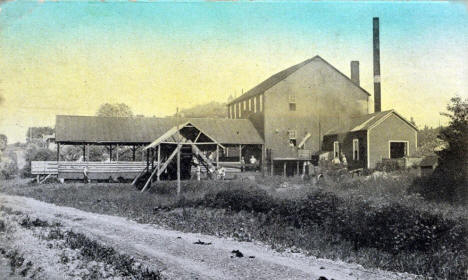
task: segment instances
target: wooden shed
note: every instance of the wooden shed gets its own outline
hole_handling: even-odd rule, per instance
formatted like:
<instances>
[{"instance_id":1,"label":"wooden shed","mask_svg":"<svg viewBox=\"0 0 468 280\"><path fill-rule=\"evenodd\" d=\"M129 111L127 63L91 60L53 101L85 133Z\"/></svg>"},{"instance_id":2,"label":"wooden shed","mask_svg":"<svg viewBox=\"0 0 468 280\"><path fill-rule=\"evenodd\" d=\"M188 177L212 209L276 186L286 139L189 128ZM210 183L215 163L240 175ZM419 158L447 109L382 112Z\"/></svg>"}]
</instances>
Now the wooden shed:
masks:
<instances>
[{"instance_id":1,"label":"wooden shed","mask_svg":"<svg viewBox=\"0 0 468 280\"><path fill-rule=\"evenodd\" d=\"M334 157L346 157L347 164L351 169L362 168L375 168L378 163L387 159L396 160L409 157L413 155L417 148L417 128L394 110L389 110L349 119L346 124L325 134L322 147L324 151L332 151Z\"/></svg>"}]
</instances>

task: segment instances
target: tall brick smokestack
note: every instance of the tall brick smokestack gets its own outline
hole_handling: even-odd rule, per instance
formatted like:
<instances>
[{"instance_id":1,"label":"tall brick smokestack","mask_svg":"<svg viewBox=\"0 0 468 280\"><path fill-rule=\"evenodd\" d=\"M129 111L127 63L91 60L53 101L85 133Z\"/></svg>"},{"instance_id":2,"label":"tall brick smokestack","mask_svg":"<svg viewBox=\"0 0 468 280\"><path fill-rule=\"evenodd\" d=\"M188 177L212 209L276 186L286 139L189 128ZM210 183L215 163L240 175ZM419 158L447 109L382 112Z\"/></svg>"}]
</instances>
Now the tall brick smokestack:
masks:
<instances>
[{"instance_id":1,"label":"tall brick smokestack","mask_svg":"<svg viewBox=\"0 0 468 280\"><path fill-rule=\"evenodd\" d=\"M374 112L381 112L381 90L380 67L380 51L379 28L379 18L374 16L373 21L373 59L374 81Z\"/></svg>"}]
</instances>

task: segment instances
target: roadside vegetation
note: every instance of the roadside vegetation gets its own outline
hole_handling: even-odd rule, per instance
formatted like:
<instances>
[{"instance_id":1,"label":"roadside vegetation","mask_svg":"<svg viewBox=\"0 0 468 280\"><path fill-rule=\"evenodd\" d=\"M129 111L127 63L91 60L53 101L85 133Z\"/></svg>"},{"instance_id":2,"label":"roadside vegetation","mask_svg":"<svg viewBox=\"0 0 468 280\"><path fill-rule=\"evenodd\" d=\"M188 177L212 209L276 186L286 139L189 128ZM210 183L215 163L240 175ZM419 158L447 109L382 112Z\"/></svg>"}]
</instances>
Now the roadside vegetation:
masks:
<instances>
[{"instance_id":1,"label":"roadside vegetation","mask_svg":"<svg viewBox=\"0 0 468 280\"><path fill-rule=\"evenodd\" d=\"M364 266L411 273L442 279L462 279L466 277L467 265L467 237L468 213L466 207L425 201L419 194L408 194L414 176L403 171L398 173L375 173L368 177L326 176L319 184L304 183L297 179L287 180L281 177L265 178L258 177L256 181L217 181L183 182L181 198L175 196L176 185L172 182L161 182L145 193L140 193L132 186L125 184L77 184L6 187L3 191L12 194L24 195L55 204L74 207L87 211L127 217L142 223L155 223L177 230L229 237L244 241L261 241L280 251L285 250L313 255L319 257L358 263Z\"/></svg>"}]
</instances>

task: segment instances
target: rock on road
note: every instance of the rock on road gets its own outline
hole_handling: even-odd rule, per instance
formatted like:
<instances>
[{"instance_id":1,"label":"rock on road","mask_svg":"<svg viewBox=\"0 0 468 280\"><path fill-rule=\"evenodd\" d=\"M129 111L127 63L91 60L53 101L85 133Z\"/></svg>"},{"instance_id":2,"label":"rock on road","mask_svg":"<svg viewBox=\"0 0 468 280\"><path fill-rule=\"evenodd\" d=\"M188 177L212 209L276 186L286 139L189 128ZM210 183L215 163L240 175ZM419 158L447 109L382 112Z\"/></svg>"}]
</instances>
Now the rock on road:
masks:
<instances>
[{"instance_id":1,"label":"rock on road","mask_svg":"<svg viewBox=\"0 0 468 280\"><path fill-rule=\"evenodd\" d=\"M112 247L118 251L132 256L144 263L149 264L162 272L163 276L170 279L317 279L321 276L331 279L403 279L414 278L409 275L386 271L365 269L359 265L340 262L306 256L302 254L286 253L279 253L262 244L251 242L240 242L224 238L192 233L185 233L166 229L156 225L142 224L120 217L91 213L68 207L62 207L25 197L0 194L0 204L33 217L52 222L59 222L65 227L84 234L90 238ZM238 258L233 255L232 250L238 250L243 253L244 257ZM193 243L199 240L212 243L209 245L198 245Z\"/></svg>"}]
</instances>

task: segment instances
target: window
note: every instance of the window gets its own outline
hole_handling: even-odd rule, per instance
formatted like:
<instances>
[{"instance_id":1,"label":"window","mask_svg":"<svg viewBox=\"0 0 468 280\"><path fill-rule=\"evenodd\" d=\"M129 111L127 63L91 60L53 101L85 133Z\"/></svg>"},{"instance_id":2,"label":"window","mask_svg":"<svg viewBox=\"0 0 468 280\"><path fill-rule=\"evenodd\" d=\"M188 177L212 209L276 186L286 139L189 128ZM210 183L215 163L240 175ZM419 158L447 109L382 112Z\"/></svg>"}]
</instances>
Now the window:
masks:
<instances>
[{"instance_id":1,"label":"window","mask_svg":"<svg viewBox=\"0 0 468 280\"><path fill-rule=\"evenodd\" d=\"M296 140L296 130L288 130L288 132L289 144L294 147L295 147L297 143Z\"/></svg>"},{"instance_id":2,"label":"window","mask_svg":"<svg viewBox=\"0 0 468 280\"><path fill-rule=\"evenodd\" d=\"M237 118L237 104L235 104L233 105L234 111L234 118Z\"/></svg>"},{"instance_id":3,"label":"window","mask_svg":"<svg viewBox=\"0 0 468 280\"><path fill-rule=\"evenodd\" d=\"M294 94L290 94L288 97L289 105L289 110L292 111L296 111L296 96Z\"/></svg>"},{"instance_id":4,"label":"window","mask_svg":"<svg viewBox=\"0 0 468 280\"><path fill-rule=\"evenodd\" d=\"M357 139L353 139L353 160L359 160L359 140Z\"/></svg>"},{"instance_id":5,"label":"window","mask_svg":"<svg viewBox=\"0 0 468 280\"><path fill-rule=\"evenodd\" d=\"M390 141L390 158L394 159L395 158L402 158L408 155L408 142L406 141Z\"/></svg>"},{"instance_id":6,"label":"window","mask_svg":"<svg viewBox=\"0 0 468 280\"><path fill-rule=\"evenodd\" d=\"M238 108L239 118L243 117L242 116L242 102L241 102L239 103L238 104Z\"/></svg>"},{"instance_id":7,"label":"window","mask_svg":"<svg viewBox=\"0 0 468 280\"><path fill-rule=\"evenodd\" d=\"M243 102L243 109L246 110L246 105L247 101L245 99Z\"/></svg>"},{"instance_id":8,"label":"window","mask_svg":"<svg viewBox=\"0 0 468 280\"><path fill-rule=\"evenodd\" d=\"M246 102L248 102L248 110L251 111L252 109L252 100L250 99Z\"/></svg>"},{"instance_id":9,"label":"window","mask_svg":"<svg viewBox=\"0 0 468 280\"><path fill-rule=\"evenodd\" d=\"M253 100L254 112L256 113L257 112L256 101L256 97L253 97L252 100Z\"/></svg>"},{"instance_id":10,"label":"window","mask_svg":"<svg viewBox=\"0 0 468 280\"><path fill-rule=\"evenodd\" d=\"M334 156L335 158L339 158L340 152L340 146L338 141L335 141L333 146Z\"/></svg>"}]
</instances>

